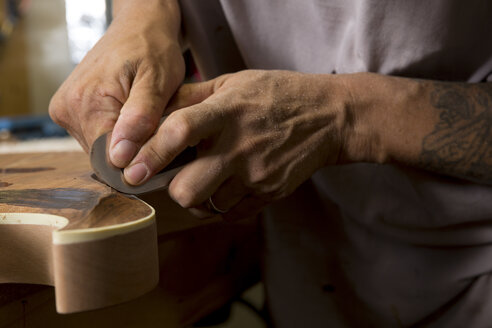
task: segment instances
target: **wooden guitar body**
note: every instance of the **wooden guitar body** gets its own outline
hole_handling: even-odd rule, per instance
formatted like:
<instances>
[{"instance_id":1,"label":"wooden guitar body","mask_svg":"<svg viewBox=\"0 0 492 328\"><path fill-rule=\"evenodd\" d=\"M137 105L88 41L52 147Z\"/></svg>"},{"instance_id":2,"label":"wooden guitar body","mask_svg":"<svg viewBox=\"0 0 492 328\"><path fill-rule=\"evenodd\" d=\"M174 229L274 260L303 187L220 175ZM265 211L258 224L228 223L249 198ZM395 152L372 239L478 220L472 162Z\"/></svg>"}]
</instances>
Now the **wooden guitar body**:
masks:
<instances>
[{"instance_id":1,"label":"wooden guitar body","mask_svg":"<svg viewBox=\"0 0 492 328\"><path fill-rule=\"evenodd\" d=\"M138 317L178 326L192 322L218 307L258 278L257 262L259 246L256 221L247 221L236 224L223 223L219 217L203 221L195 219L171 201L165 192L146 195L145 200L156 208L158 216L151 206L136 197L122 194L94 179L88 163L88 156L81 152L62 153L0 154L0 328L29 320L29 327L41 327L47 322L37 322L34 318L51 321L51 326L101 324L110 315L115 323L131 327L131 318ZM56 300L57 313L72 313L94 310L90 312L61 316L55 313L52 303ZM54 297L52 288L26 284L54 286ZM141 320L133 326L143 324Z\"/></svg>"}]
</instances>

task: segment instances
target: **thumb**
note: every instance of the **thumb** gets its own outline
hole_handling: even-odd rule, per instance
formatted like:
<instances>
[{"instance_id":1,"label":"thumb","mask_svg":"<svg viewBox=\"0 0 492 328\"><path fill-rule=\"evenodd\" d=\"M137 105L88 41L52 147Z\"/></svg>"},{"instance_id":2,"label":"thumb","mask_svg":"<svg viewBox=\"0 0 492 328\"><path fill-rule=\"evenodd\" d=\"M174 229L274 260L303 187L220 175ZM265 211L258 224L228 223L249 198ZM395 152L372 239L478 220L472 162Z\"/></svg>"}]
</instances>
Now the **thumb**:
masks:
<instances>
[{"instance_id":1,"label":"thumb","mask_svg":"<svg viewBox=\"0 0 492 328\"><path fill-rule=\"evenodd\" d=\"M158 126L160 120L169 97L163 94L152 79L145 79L137 80L138 75L135 80L127 100L124 104L122 108L113 130L112 135L109 154L111 162L116 166L123 168L129 163L148 138L153 135Z\"/></svg>"}]
</instances>

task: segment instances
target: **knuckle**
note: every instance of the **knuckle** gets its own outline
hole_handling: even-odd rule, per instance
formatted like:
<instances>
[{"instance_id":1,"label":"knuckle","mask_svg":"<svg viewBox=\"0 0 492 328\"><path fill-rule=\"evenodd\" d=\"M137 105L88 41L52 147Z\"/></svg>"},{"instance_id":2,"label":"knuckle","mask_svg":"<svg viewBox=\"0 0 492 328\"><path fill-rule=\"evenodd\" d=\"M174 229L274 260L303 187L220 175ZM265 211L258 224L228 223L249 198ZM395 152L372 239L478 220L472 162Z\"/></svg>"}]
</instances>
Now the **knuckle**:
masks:
<instances>
[{"instance_id":1,"label":"knuckle","mask_svg":"<svg viewBox=\"0 0 492 328\"><path fill-rule=\"evenodd\" d=\"M65 108L60 103L59 99L56 94L50 101L49 108L49 114L52 120L56 123L60 125L67 121L67 114Z\"/></svg>"},{"instance_id":2,"label":"knuckle","mask_svg":"<svg viewBox=\"0 0 492 328\"><path fill-rule=\"evenodd\" d=\"M196 206L196 197L194 196L194 192L193 188L191 188L186 184L182 183L178 183L180 184L172 185L170 188L169 192L171 196L181 207L186 208L190 208Z\"/></svg>"},{"instance_id":3,"label":"knuckle","mask_svg":"<svg viewBox=\"0 0 492 328\"><path fill-rule=\"evenodd\" d=\"M170 96L179 83L177 78L175 82L171 77L173 77L178 74L173 72L176 69L173 67L165 68L160 62L157 58L150 61L146 61L141 64L139 68L139 75L141 78L143 83L151 86L154 90L155 96L160 97L164 95Z\"/></svg>"},{"instance_id":4,"label":"knuckle","mask_svg":"<svg viewBox=\"0 0 492 328\"><path fill-rule=\"evenodd\" d=\"M69 107L67 103L67 94L66 89L63 84L56 92L50 100L48 111L50 116L54 122L60 125L65 126L70 119L70 114Z\"/></svg>"},{"instance_id":5,"label":"knuckle","mask_svg":"<svg viewBox=\"0 0 492 328\"><path fill-rule=\"evenodd\" d=\"M142 70L144 70L147 77L153 81L158 83L162 81L165 75L163 71L162 65L158 64L158 63L157 59L155 59L151 61L147 61L142 64Z\"/></svg>"},{"instance_id":6,"label":"knuckle","mask_svg":"<svg viewBox=\"0 0 492 328\"><path fill-rule=\"evenodd\" d=\"M123 89L114 83L107 82L105 83L97 83L94 90L94 94L97 96L96 99L101 99L105 98L110 97L114 99L120 103L120 105L121 105L126 97L124 96L126 96Z\"/></svg>"},{"instance_id":7,"label":"knuckle","mask_svg":"<svg viewBox=\"0 0 492 328\"><path fill-rule=\"evenodd\" d=\"M84 98L85 90L83 87L75 87L68 93L67 98L67 102L66 100L68 107L72 110L76 110L82 107L83 102Z\"/></svg>"},{"instance_id":8,"label":"knuckle","mask_svg":"<svg viewBox=\"0 0 492 328\"><path fill-rule=\"evenodd\" d=\"M260 197L265 200L272 201L281 199L289 195L293 190L285 178L277 174L273 174L263 169L256 170L251 170L247 176L247 180L245 183L246 186L252 190L254 194Z\"/></svg>"},{"instance_id":9,"label":"knuckle","mask_svg":"<svg viewBox=\"0 0 492 328\"><path fill-rule=\"evenodd\" d=\"M158 120L151 116L147 114L140 111L126 111L122 112L118 120L119 124L123 129L128 129L127 133L131 139L137 139L134 141L143 142L150 135L156 130L158 124Z\"/></svg>"},{"instance_id":10,"label":"knuckle","mask_svg":"<svg viewBox=\"0 0 492 328\"><path fill-rule=\"evenodd\" d=\"M258 147L257 140L253 140L253 138L244 138L242 141L241 145L239 146L239 150L242 155L242 156L247 157L253 154L257 153L260 147Z\"/></svg>"},{"instance_id":11,"label":"knuckle","mask_svg":"<svg viewBox=\"0 0 492 328\"><path fill-rule=\"evenodd\" d=\"M49 109L49 114L52 120L57 124L65 129L70 133L76 132L73 130L76 129L78 125L71 116L71 113L68 111L63 107L53 107Z\"/></svg>"},{"instance_id":12,"label":"knuckle","mask_svg":"<svg viewBox=\"0 0 492 328\"><path fill-rule=\"evenodd\" d=\"M191 140L192 134L192 126L188 117L184 114L178 111L171 113L164 123L164 128L166 137L171 138L181 144L182 143L188 144Z\"/></svg>"},{"instance_id":13,"label":"knuckle","mask_svg":"<svg viewBox=\"0 0 492 328\"><path fill-rule=\"evenodd\" d=\"M138 60L126 59L121 64L119 72L119 76L120 80L129 82L132 81L137 73L139 62Z\"/></svg>"},{"instance_id":14,"label":"knuckle","mask_svg":"<svg viewBox=\"0 0 492 328\"><path fill-rule=\"evenodd\" d=\"M170 154L166 154L161 150L156 147L152 142L146 150L146 156L145 156L150 167L149 168L151 171L156 173L166 164L170 157Z\"/></svg>"},{"instance_id":15,"label":"knuckle","mask_svg":"<svg viewBox=\"0 0 492 328\"><path fill-rule=\"evenodd\" d=\"M275 186L269 191L264 193L263 198L264 199L269 201L273 201L281 199L285 197L289 194L290 194L284 186Z\"/></svg>"},{"instance_id":16,"label":"knuckle","mask_svg":"<svg viewBox=\"0 0 492 328\"><path fill-rule=\"evenodd\" d=\"M259 165L257 164L247 170L246 178L246 182L249 187L255 187L257 188L267 183L269 176L267 172L267 168L263 165Z\"/></svg>"}]
</instances>

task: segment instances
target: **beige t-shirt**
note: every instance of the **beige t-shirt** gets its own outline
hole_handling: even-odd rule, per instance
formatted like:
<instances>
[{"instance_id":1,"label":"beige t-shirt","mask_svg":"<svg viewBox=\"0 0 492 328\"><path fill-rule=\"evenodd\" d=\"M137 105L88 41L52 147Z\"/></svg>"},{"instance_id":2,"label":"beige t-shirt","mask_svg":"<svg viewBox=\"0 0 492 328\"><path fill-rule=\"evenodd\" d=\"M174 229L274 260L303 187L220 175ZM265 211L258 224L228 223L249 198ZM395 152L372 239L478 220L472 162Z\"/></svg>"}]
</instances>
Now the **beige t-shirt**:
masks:
<instances>
[{"instance_id":1,"label":"beige t-shirt","mask_svg":"<svg viewBox=\"0 0 492 328\"><path fill-rule=\"evenodd\" d=\"M265 240L264 274L268 303L273 322L277 327L389 327L412 326L441 327L492 327L492 188L457 179L437 176L427 172L390 165L354 164L321 169L290 197L267 208L264 213L263 228ZM492 80L492 0L221 0L222 7L240 52L248 68L292 70L317 73L346 73L367 71L393 75L453 81L483 82Z\"/></svg>"}]
</instances>

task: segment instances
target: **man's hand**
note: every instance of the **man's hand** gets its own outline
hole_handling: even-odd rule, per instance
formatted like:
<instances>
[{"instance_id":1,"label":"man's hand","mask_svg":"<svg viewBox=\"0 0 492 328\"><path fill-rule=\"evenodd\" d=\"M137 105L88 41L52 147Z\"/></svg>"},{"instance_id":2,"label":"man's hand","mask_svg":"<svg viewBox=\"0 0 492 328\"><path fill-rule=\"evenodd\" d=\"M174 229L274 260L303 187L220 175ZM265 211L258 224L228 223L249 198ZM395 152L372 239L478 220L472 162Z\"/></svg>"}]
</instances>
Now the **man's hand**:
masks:
<instances>
[{"instance_id":1,"label":"man's hand","mask_svg":"<svg viewBox=\"0 0 492 328\"><path fill-rule=\"evenodd\" d=\"M162 1L151 0L142 2L138 1L115 2L115 18L107 32L76 68L55 94L50 103L50 114L54 121L67 129L87 151L97 137L108 131L113 130L110 148L110 159L116 166L124 167L129 163L140 147L153 133L157 127L167 102L180 84L184 76L184 64L178 39L180 24L180 14L176 0Z\"/></svg>"},{"instance_id":2,"label":"man's hand","mask_svg":"<svg viewBox=\"0 0 492 328\"><path fill-rule=\"evenodd\" d=\"M334 77L281 71L244 71L235 74L225 75L207 82L181 86L167 111L172 112L156 133L143 147L124 172L126 180L133 184L143 183L167 165L178 154L188 146L198 145L198 158L183 168L173 180L169 188L170 196L185 208L198 208L211 197L217 208L226 210L225 218L242 218L255 214L267 203L288 195L319 168L329 163L337 163L340 148L343 141L343 129L345 110L340 99L346 98L346 92L342 86L332 82Z\"/></svg>"},{"instance_id":3,"label":"man's hand","mask_svg":"<svg viewBox=\"0 0 492 328\"><path fill-rule=\"evenodd\" d=\"M133 184L143 183L164 167L187 146L198 145L198 159L186 166L174 179L169 188L170 195L183 207L198 208L211 197L216 207L227 211L225 218L241 218L256 213L267 203L287 195L324 165L362 162L385 163L398 163L487 184L492 183L492 133L490 127L492 123L492 83L473 84L415 80L368 73L340 75L318 75L279 71L244 71L194 85L185 85L179 89L167 110L170 115L152 138L144 146L124 171L126 180Z\"/></svg>"}]
</instances>

